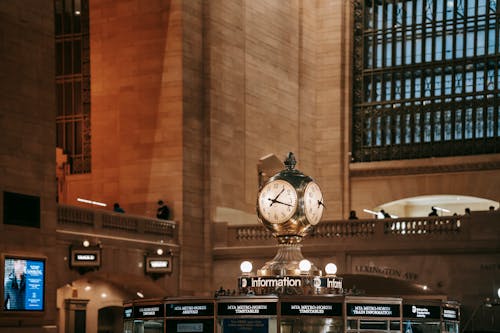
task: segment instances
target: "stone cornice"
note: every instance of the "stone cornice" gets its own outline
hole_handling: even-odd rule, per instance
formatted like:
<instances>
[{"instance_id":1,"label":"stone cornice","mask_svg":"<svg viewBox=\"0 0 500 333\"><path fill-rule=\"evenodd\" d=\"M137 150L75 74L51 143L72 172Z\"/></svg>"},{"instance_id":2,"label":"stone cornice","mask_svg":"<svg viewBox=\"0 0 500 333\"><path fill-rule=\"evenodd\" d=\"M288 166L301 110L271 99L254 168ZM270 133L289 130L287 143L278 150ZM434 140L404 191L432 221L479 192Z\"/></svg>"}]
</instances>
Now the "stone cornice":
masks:
<instances>
[{"instance_id":1,"label":"stone cornice","mask_svg":"<svg viewBox=\"0 0 500 333\"><path fill-rule=\"evenodd\" d=\"M356 163L351 163L349 166L350 177L366 177L389 176L441 173L477 171L494 170L500 170L500 154L488 154L486 155L458 156L454 157L430 158L422 159L404 160Z\"/></svg>"}]
</instances>

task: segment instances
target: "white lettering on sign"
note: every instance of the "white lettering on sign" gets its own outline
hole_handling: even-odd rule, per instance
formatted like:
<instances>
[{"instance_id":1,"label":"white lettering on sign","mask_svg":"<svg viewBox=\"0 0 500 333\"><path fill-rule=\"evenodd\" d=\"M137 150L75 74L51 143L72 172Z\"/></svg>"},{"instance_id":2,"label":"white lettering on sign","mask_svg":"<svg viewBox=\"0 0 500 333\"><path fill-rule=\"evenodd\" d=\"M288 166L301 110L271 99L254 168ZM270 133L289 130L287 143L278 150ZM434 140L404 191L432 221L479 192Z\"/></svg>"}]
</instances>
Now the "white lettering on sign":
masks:
<instances>
[{"instance_id":1,"label":"white lettering on sign","mask_svg":"<svg viewBox=\"0 0 500 333\"><path fill-rule=\"evenodd\" d=\"M430 317L430 312L427 308L423 308L415 306L412 306L412 312L415 314L417 318L427 318L429 315Z\"/></svg>"},{"instance_id":2,"label":"white lettering on sign","mask_svg":"<svg viewBox=\"0 0 500 333\"><path fill-rule=\"evenodd\" d=\"M156 314L160 309L159 307L150 307L146 308L140 308L140 312L145 316L151 316Z\"/></svg>"},{"instance_id":3,"label":"white lettering on sign","mask_svg":"<svg viewBox=\"0 0 500 333\"><path fill-rule=\"evenodd\" d=\"M353 314L356 315L381 315L392 316L392 311L390 307L386 306L376 306L368 305L366 306L355 306L352 310Z\"/></svg>"},{"instance_id":4,"label":"white lettering on sign","mask_svg":"<svg viewBox=\"0 0 500 333\"><path fill-rule=\"evenodd\" d=\"M153 268L167 268L168 266L168 261L166 260L151 260L150 263L150 267Z\"/></svg>"},{"instance_id":5,"label":"white lettering on sign","mask_svg":"<svg viewBox=\"0 0 500 333\"><path fill-rule=\"evenodd\" d=\"M327 288L337 289L341 289L342 287L342 280L332 279L328 278L327 281Z\"/></svg>"},{"instance_id":6,"label":"white lettering on sign","mask_svg":"<svg viewBox=\"0 0 500 333\"><path fill-rule=\"evenodd\" d=\"M236 305L230 305L228 306L228 310L233 310L238 314L259 314L261 309L262 310L267 310L267 305L257 304L253 305L249 304L241 304Z\"/></svg>"},{"instance_id":7,"label":"white lettering on sign","mask_svg":"<svg viewBox=\"0 0 500 333\"><path fill-rule=\"evenodd\" d=\"M297 310L302 314L323 314L326 312L324 311L332 310L334 306L330 305L291 305L291 309L293 310Z\"/></svg>"},{"instance_id":8,"label":"white lettering on sign","mask_svg":"<svg viewBox=\"0 0 500 333\"><path fill-rule=\"evenodd\" d=\"M76 259L79 261L95 261L96 259L95 255L93 254L76 254Z\"/></svg>"},{"instance_id":9,"label":"white lettering on sign","mask_svg":"<svg viewBox=\"0 0 500 333\"><path fill-rule=\"evenodd\" d=\"M443 317L449 319L457 319L457 312L454 310L444 309L443 313Z\"/></svg>"},{"instance_id":10,"label":"white lettering on sign","mask_svg":"<svg viewBox=\"0 0 500 333\"><path fill-rule=\"evenodd\" d=\"M198 314L200 310L201 311L205 311L207 310L207 306L205 305L194 306L188 305L181 305L183 306L178 306L174 307L175 312L176 311L180 311L185 315L194 314Z\"/></svg>"},{"instance_id":11,"label":"white lettering on sign","mask_svg":"<svg viewBox=\"0 0 500 333\"><path fill-rule=\"evenodd\" d=\"M260 277L256 279L252 278L251 283L252 287L300 287L301 285L301 279L295 278L291 278L287 277L275 279L269 278L268 279L262 278L261 278Z\"/></svg>"}]
</instances>

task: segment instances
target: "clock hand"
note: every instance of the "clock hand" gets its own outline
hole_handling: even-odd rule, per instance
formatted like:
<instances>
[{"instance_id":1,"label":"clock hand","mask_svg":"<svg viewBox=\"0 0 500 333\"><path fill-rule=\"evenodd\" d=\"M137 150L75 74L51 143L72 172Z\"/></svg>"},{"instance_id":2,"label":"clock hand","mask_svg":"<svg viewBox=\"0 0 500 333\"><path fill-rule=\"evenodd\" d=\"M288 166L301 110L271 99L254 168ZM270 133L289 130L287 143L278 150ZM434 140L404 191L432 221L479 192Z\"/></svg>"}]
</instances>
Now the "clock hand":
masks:
<instances>
[{"instance_id":1,"label":"clock hand","mask_svg":"<svg viewBox=\"0 0 500 333\"><path fill-rule=\"evenodd\" d=\"M277 200L278 197L282 194L285 189L283 186L283 189L278 193L274 199L272 199L272 200L274 203L276 199Z\"/></svg>"},{"instance_id":2,"label":"clock hand","mask_svg":"<svg viewBox=\"0 0 500 333\"><path fill-rule=\"evenodd\" d=\"M323 202L322 200L318 200L318 207L322 206L321 205L326 209L326 207Z\"/></svg>"},{"instance_id":3,"label":"clock hand","mask_svg":"<svg viewBox=\"0 0 500 333\"><path fill-rule=\"evenodd\" d=\"M287 203L276 200L273 201L273 202L288 206L292 207L292 205Z\"/></svg>"}]
</instances>

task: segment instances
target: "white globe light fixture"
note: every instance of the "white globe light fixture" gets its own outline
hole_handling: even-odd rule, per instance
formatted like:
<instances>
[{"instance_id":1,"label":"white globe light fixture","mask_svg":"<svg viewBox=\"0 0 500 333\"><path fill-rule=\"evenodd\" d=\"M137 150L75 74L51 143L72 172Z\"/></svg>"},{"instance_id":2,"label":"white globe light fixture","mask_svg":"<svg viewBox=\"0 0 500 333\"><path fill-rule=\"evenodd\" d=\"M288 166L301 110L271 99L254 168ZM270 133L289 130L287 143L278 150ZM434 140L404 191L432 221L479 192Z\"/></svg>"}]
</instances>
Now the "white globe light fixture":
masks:
<instances>
[{"instance_id":1,"label":"white globe light fixture","mask_svg":"<svg viewBox=\"0 0 500 333\"><path fill-rule=\"evenodd\" d=\"M163 249L159 248L158 248L156 252L158 256L159 254L161 256L163 253Z\"/></svg>"},{"instance_id":2,"label":"white globe light fixture","mask_svg":"<svg viewBox=\"0 0 500 333\"><path fill-rule=\"evenodd\" d=\"M299 262L299 267L300 271L306 273L304 272L309 272L312 266L310 261L306 259L304 259Z\"/></svg>"},{"instance_id":3,"label":"white globe light fixture","mask_svg":"<svg viewBox=\"0 0 500 333\"><path fill-rule=\"evenodd\" d=\"M331 275L335 275L337 271L337 266L333 263L329 263L325 266L325 270L326 274Z\"/></svg>"},{"instance_id":4,"label":"white globe light fixture","mask_svg":"<svg viewBox=\"0 0 500 333\"><path fill-rule=\"evenodd\" d=\"M88 240L84 240L82 245L85 247L89 247L90 246L90 242Z\"/></svg>"},{"instance_id":5,"label":"white globe light fixture","mask_svg":"<svg viewBox=\"0 0 500 333\"><path fill-rule=\"evenodd\" d=\"M240 265L240 269L243 274L249 274L252 270L253 266L251 262L249 261L243 261Z\"/></svg>"}]
</instances>

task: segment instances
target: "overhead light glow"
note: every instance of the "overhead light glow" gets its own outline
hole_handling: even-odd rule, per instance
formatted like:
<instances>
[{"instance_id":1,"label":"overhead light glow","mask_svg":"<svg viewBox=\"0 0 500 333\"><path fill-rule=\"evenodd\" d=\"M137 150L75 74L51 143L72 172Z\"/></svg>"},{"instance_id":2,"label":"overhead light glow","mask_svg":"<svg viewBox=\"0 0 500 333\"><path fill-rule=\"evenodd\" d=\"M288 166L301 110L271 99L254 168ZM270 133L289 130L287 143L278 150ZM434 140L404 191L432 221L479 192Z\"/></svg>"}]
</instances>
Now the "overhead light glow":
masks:
<instances>
[{"instance_id":1,"label":"overhead light glow","mask_svg":"<svg viewBox=\"0 0 500 333\"><path fill-rule=\"evenodd\" d=\"M83 244L84 247L89 247L90 246L90 242L88 240L84 240L82 244Z\"/></svg>"},{"instance_id":2,"label":"overhead light glow","mask_svg":"<svg viewBox=\"0 0 500 333\"><path fill-rule=\"evenodd\" d=\"M157 252L157 254L161 256L163 253L163 249L159 248L158 248L156 252Z\"/></svg>"},{"instance_id":3,"label":"overhead light glow","mask_svg":"<svg viewBox=\"0 0 500 333\"><path fill-rule=\"evenodd\" d=\"M240 269L242 273L250 273L252 270L253 266L251 262L249 261L243 261L240 265Z\"/></svg>"},{"instance_id":4,"label":"overhead light glow","mask_svg":"<svg viewBox=\"0 0 500 333\"><path fill-rule=\"evenodd\" d=\"M327 274L332 275L336 274L337 270L337 266L333 263L328 263L325 267L325 271Z\"/></svg>"},{"instance_id":5,"label":"overhead light glow","mask_svg":"<svg viewBox=\"0 0 500 333\"><path fill-rule=\"evenodd\" d=\"M105 203L100 202L86 199L82 198L77 198L77 201L90 204L99 206L103 206L104 207L108 205Z\"/></svg>"},{"instance_id":6,"label":"overhead light glow","mask_svg":"<svg viewBox=\"0 0 500 333\"><path fill-rule=\"evenodd\" d=\"M299 262L299 268L301 272L307 272L311 269L311 265L312 266L310 261L306 259L304 259Z\"/></svg>"},{"instance_id":7,"label":"overhead light glow","mask_svg":"<svg viewBox=\"0 0 500 333\"><path fill-rule=\"evenodd\" d=\"M435 206L434 207L435 209L439 211L447 212L447 213L451 212L450 210L443 208Z\"/></svg>"},{"instance_id":8,"label":"overhead light glow","mask_svg":"<svg viewBox=\"0 0 500 333\"><path fill-rule=\"evenodd\" d=\"M139 298L144 298L144 294L140 291L136 291L138 292L136 293Z\"/></svg>"}]
</instances>

